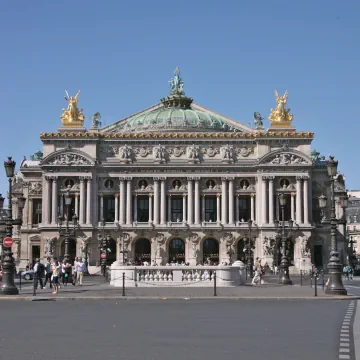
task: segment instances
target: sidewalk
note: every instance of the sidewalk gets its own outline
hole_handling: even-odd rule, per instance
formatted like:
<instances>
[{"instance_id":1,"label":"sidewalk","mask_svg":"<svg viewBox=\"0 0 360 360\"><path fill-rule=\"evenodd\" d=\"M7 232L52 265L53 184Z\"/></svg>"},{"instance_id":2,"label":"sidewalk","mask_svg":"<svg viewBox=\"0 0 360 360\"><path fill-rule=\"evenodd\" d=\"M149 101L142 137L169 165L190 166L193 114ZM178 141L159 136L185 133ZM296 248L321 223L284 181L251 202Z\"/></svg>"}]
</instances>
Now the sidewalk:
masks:
<instances>
[{"instance_id":1,"label":"sidewalk","mask_svg":"<svg viewBox=\"0 0 360 360\"><path fill-rule=\"evenodd\" d=\"M214 296L214 287L190 287L185 285L181 287L167 287L125 288L125 296L122 296L122 288L116 288L105 282L103 277L97 276L85 277L83 286L74 286L70 284L66 287L61 287L57 295L53 295L51 289L37 289L36 297L33 297L33 290L30 284L23 287L18 296L1 296L0 300L6 299L19 300L81 300L142 299L211 299L243 299L264 300L268 299L299 300L349 300L360 297L348 296L329 296L324 293L321 286L318 286L318 297L314 296L315 287L303 286L283 286L276 284L259 285L253 286L249 285L237 287L217 287L217 297Z\"/></svg>"}]
</instances>

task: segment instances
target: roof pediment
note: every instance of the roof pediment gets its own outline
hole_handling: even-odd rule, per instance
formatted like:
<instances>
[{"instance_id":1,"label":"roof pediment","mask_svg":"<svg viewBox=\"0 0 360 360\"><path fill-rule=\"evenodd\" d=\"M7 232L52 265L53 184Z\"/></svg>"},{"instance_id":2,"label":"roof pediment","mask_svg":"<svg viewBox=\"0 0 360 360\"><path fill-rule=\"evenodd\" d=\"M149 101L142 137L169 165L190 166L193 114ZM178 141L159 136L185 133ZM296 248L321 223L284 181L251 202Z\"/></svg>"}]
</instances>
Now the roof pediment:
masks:
<instances>
[{"instance_id":1,"label":"roof pediment","mask_svg":"<svg viewBox=\"0 0 360 360\"><path fill-rule=\"evenodd\" d=\"M72 149L69 145L68 147L57 151L53 152L44 158L41 162L41 166L94 166L96 162L92 157L85 153L76 149Z\"/></svg>"},{"instance_id":2,"label":"roof pediment","mask_svg":"<svg viewBox=\"0 0 360 360\"><path fill-rule=\"evenodd\" d=\"M312 166L312 162L310 158L305 154L297 150L291 149L279 149L269 153L265 155L259 159L259 165L274 166Z\"/></svg>"}]
</instances>

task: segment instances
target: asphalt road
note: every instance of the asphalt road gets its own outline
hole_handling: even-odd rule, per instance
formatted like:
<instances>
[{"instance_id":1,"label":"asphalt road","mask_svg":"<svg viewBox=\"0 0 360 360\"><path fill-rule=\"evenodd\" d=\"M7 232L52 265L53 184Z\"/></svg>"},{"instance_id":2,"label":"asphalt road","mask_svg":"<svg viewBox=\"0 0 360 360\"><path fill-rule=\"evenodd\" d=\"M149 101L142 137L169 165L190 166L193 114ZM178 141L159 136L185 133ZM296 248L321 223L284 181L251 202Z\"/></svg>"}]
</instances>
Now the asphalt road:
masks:
<instances>
[{"instance_id":1,"label":"asphalt road","mask_svg":"<svg viewBox=\"0 0 360 360\"><path fill-rule=\"evenodd\" d=\"M291 360L304 359L329 360L338 358L340 329L349 301L293 301L239 300L221 301L217 300L201 301L190 300L136 301L118 300L120 301L60 301L54 302L0 301L0 360L71 360L76 359L97 360L101 359L114 360L166 360L259 359L274 360L284 359Z\"/></svg>"}]
</instances>

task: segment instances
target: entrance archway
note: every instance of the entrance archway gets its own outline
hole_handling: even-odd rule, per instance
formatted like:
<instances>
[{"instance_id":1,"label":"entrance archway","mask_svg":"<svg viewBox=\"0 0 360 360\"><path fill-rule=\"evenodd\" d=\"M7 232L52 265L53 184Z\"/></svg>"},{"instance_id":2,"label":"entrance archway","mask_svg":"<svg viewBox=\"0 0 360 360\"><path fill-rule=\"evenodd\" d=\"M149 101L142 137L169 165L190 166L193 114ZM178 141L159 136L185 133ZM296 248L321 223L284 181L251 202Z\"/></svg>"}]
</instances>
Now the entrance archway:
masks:
<instances>
[{"instance_id":1,"label":"entrance archway","mask_svg":"<svg viewBox=\"0 0 360 360\"><path fill-rule=\"evenodd\" d=\"M294 265L294 244L292 240L291 239L287 239L286 252L290 266ZM277 245L277 251L275 256L274 257L275 261L277 261L276 266L279 266L281 262L282 252L282 241L280 240Z\"/></svg>"},{"instance_id":2,"label":"entrance archway","mask_svg":"<svg viewBox=\"0 0 360 360\"><path fill-rule=\"evenodd\" d=\"M135 244L135 263L137 264L141 264L144 262L150 262L151 260L151 244L149 240L145 238L141 238L143 239L138 239Z\"/></svg>"},{"instance_id":3,"label":"entrance archway","mask_svg":"<svg viewBox=\"0 0 360 360\"><path fill-rule=\"evenodd\" d=\"M116 261L116 255L117 257L116 250L116 242L115 240L111 238L108 242L108 247L110 250L110 252L108 252L106 262L107 265L111 265L112 263Z\"/></svg>"},{"instance_id":4,"label":"entrance archway","mask_svg":"<svg viewBox=\"0 0 360 360\"><path fill-rule=\"evenodd\" d=\"M73 239L69 239L69 248L68 246L69 251L69 255L70 263L72 263L72 265L74 261L76 256L76 241ZM63 240L61 244L61 261L63 260L65 253L65 240Z\"/></svg>"},{"instance_id":5,"label":"entrance archway","mask_svg":"<svg viewBox=\"0 0 360 360\"><path fill-rule=\"evenodd\" d=\"M185 242L181 239L174 239L170 241L169 246L169 262L173 262L178 263L185 262Z\"/></svg>"},{"instance_id":6,"label":"entrance archway","mask_svg":"<svg viewBox=\"0 0 360 360\"><path fill-rule=\"evenodd\" d=\"M203 244L203 261L206 262L214 264L219 262L219 243L217 240L213 239L206 239Z\"/></svg>"},{"instance_id":7,"label":"entrance archway","mask_svg":"<svg viewBox=\"0 0 360 360\"><path fill-rule=\"evenodd\" d=\"M237 260L239 260L245 263L246 259L246 256L245 251L246 251L244 239L240 239L237 244Z\"/></svg>"}]
</instances>

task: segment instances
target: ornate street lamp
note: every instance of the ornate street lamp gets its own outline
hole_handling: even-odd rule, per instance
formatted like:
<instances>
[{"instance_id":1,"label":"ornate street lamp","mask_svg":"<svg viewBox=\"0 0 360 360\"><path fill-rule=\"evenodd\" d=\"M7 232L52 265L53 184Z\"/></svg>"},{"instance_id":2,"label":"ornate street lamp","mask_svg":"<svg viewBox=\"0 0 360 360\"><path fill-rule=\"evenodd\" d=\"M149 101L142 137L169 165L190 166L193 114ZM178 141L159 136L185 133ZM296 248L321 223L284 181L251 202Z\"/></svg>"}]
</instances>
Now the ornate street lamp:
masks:
<instances>
[{"instance_id":1,"label":"ornate street lamp","mask_svg":"<svg viewBox=\"0 0 360 360\"><path fill-rule=\"evenodd\" d=\"M61 214L58 218L59 226L59 235L64 237L65 248L64 251L64 259L65 263L70 261L69 246L70 242L70 238L76 236L77 222L77 217L75 213L72 217L73 224L73 228L70 228L69 223L70 211L70 207L72 202L72 198L69 189L69 187L64 196L66 209L66 217L65 228L62 227L64 219L64 218Z\"/></svg>"},{"instance_id":2,"label":"ornate street lamp","mask_svg":"<svg viewBox=\"0 0 360 360\"><path fill-rule=\"evenodd\" d=\"M287 251L287 241L291 236L292 231L293 227L293 221L291 218L288 222L288 228L286 231L285 224L285 213L286 197L282 192L279 196L279 200L280 204L282 219L282 225L280 230L279 227L279 220L275 221L276 230L277 234L277 237L281 239L282 249L282 253L281 262L279 266L280 270L280 274L279 283L285 285L292 285L292 281L290 280L289 273L289 263Z\"/></svg>"},{"instance_id":3,"label":"ornate street lamp","mask_svg":"<svg viewBox=\"0 0 360 360\"><path fill-rule=\"evenodd\" d=\"M105 227L106 223L104 217L101 221L102 229L102 234L103 234L101 239L99 242L100 257L101 257L100 261L100 265L102 270L103 276L106 277L106 269L108 250L108 245L110 241L110 236L109 234L105 234Z\"/></svg>"},{"instance_id":4,"label":"ornate street lamp","mask_svg":"<svg viewBox=\"0 0 360 360\"><path fill-rule=\"evenodd\" d=\"M335 193L334 189L335 177L337 173L337 169L338 161L335 161L333 156L329 156L328 160L326 162L327 169L331 182L331 214L330 218L331 234L331 250L330 257L328 265L329 275L329 282L327 287L324 293L331 295L346 295L347 292L343 285L342 280L342 266L340 262L339 255L337 248L337 239L336 235L337 227L337 222L335 210ZM319 200L320 203L320 197Z\"/></svg>"},{"instance_id":5,"label":"ornate street lamp","mask_svg":"<svg viewBox=\"0 0 360 360\"><path fill-rule=\"evenodd\" d=\"M11 247L6 247L3 252L3 257L2 266L3 270L2 285L0 291L0 295L18 295L18 290L15 285L14 277L15 273L15 266ZM8 215L5 220L0 220L0 225L5 225L5 237L12 238L12 234L13 226L17 225L21 226L22 222L21 218L17 219L12 219L12 179L15 173L15 163L10 156L8 160L4 162L5 171L7 176L9 180L9 190L8 201L9 199ZM22 195L18 204L20 210L21 212L23 208L26 200ZM4 199L1 197L0 201L1 201L3 206Z\"/></svg>"}]
</instances>

